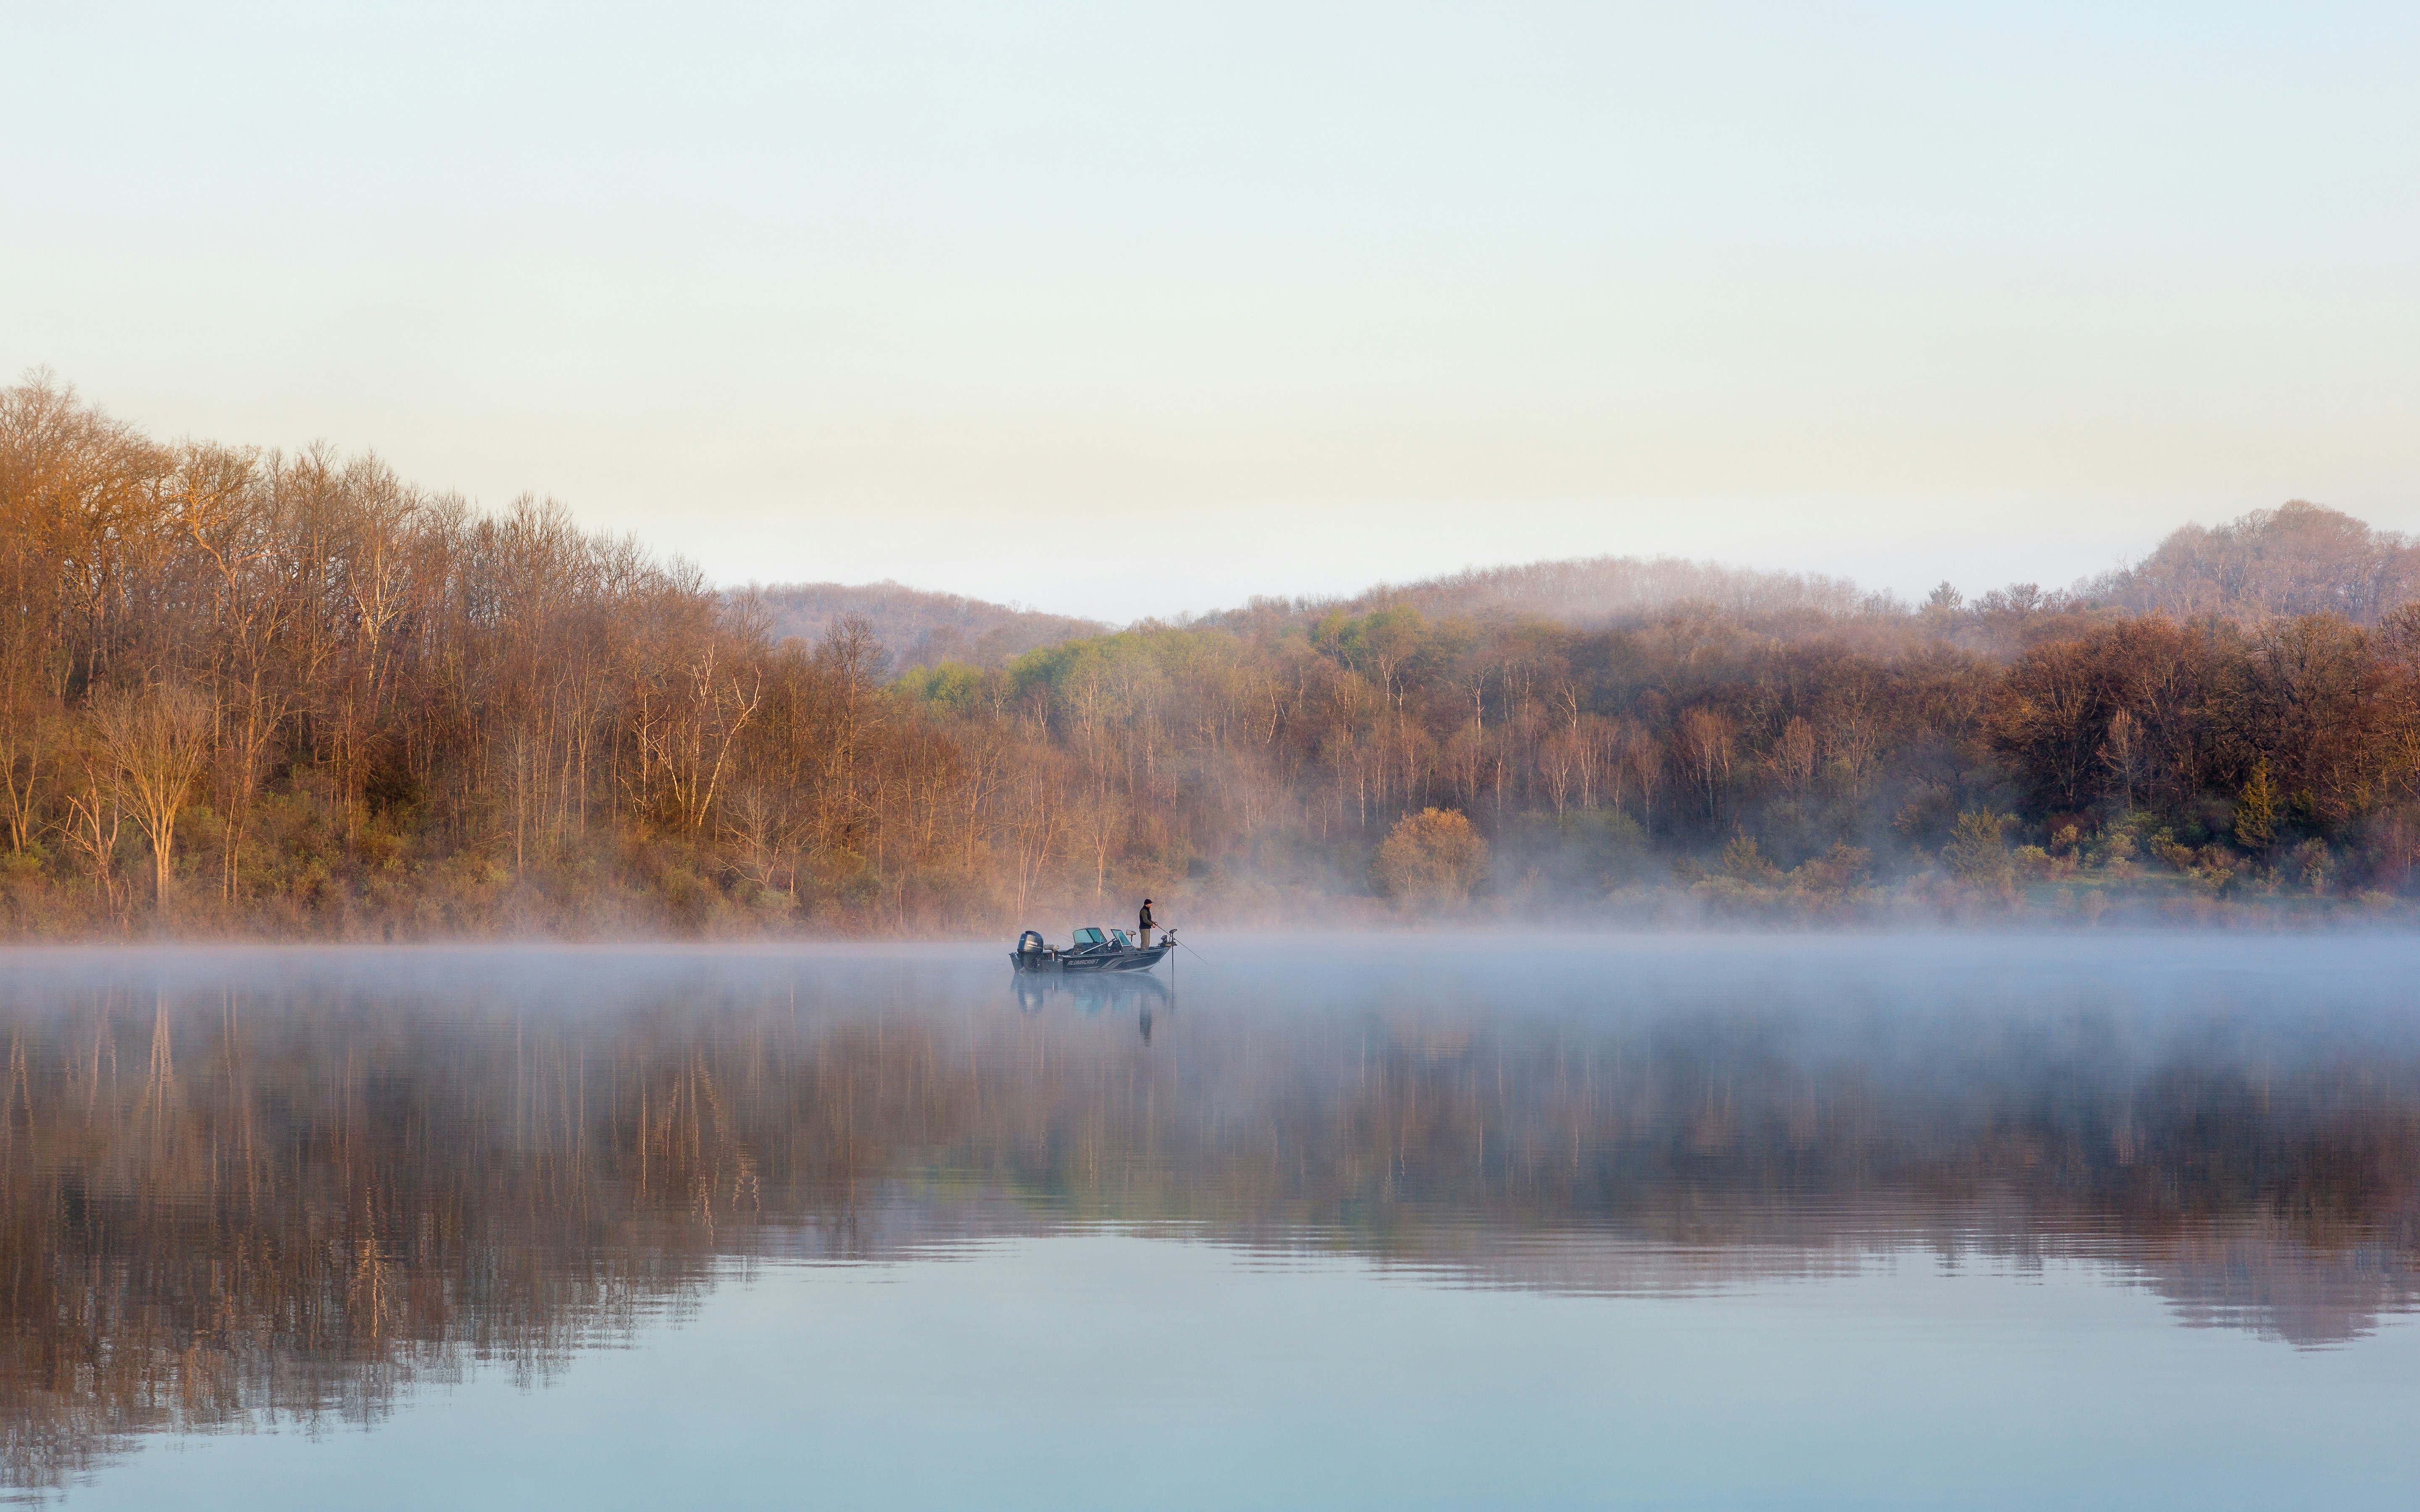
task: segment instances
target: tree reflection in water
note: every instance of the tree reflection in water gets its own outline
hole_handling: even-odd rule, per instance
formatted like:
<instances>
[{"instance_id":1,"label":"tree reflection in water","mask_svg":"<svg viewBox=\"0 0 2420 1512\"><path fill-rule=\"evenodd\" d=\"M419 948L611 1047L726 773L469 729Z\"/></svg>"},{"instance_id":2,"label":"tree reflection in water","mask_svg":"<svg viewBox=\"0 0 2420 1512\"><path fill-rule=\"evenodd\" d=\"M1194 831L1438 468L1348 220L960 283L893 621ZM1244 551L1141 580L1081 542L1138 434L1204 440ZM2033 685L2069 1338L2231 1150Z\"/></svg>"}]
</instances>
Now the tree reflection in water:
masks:
<instances>
[{"instance_id":1,"label":"tree reflection in water","mask_svg":"<svg viewBox=\"0 0 2420 1512\"><path fill-rule=\"evenodd\" d=\"M2304 1346L2348 1340L2413 1303L2420 1180L2420 1053L2366 978L2288 1008L2273 988L2180 992L2154 1008L2126 980L1941 998L1909 987L1731 976L1709 964L1608 975L1583 952L1542 965L1502 946L1490 969L1303 969L1270 982L1227 972L1175 997L1155 980L1094 992L1016 983L963 955L505 952L17 958L8 976L0 1173L8 1287L0 1366L11 1484L57 1487L134 1436L260 1419L375 1421L415 1382L496 1367L538 1381L578 1350L693 1300L728 1267L783 1258L890 1260L964 1238L1109 1221L1220 1243L1346 1252L1465 1283L1599 1293L1670 1293L1859 1269L1914 1246L2018 1266L2083 1258L2166 1296L2182 1323L2241 1326Z\"/></svg>"}]
</instances>

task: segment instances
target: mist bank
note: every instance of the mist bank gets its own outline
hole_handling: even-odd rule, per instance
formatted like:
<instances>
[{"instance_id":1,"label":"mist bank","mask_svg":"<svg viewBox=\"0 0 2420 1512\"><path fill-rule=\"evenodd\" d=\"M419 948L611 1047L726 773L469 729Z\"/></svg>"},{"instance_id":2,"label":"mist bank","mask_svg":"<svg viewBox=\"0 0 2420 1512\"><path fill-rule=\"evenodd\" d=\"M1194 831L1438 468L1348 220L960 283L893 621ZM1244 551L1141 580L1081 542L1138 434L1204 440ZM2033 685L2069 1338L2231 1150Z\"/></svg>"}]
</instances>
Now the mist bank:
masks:
<instances>
[{"instance_id":1,"label":"mist bank","mask_svg":"<svg viewBox=\"0 0 2420 1512\"><path fill-rule=\"evenodd\" d=\"M9 1069L0 1102L0 1487L58 1489L150 1432L379 1422L420 1386L488 1369L534 1383L735 1274L729 1261L903 1262L969 1239L1117 1227L1281 1255L1357 1256L1432 1283L1644 1297L1855 1273L1914 1253L2022 1269L2070 1261L2163 1297L2176 1320L2315 1346L2358 1338L2420 1301L2420 1023L2409 1011L2412 943L1931 940L1883 950L1854 941L1583 940L1526 947L1355 941L1291 949L1277 975L1212 967L1186 981L1096 982L1022 1001L989 951L893 946L789 950L151 950L0 952Z\"/></svg>"},{"instance_id":2,"label":"mist bank","mask_svg":"<svg viewBox=\"0 0 2420 1512\"><path fill-rule=\"evenodd\" d=\"M1205 922L2199 921L2269 925L2408 919L2420 832L2420 624L2410 542L2307 504L2180 532L2141 564L2061 593L2018 584L1969 600L1947 585L1916 607L1829 580L1618 560L1489 570L1326 604L1268 600L1193 622L1083 634L1011 656L976 604L945 605L987 664L929 659L954 642L916 628L916 595L884 597L921 664L902 669L864 614L839 612L805 640L794 615L843 598L734 596L533 499L492 513L411 486L374 459L153 441L42 380L0 393L0 928L21 939L169 934L341 938L991 933L1125 918L1148 894L1164 918Z\"/></svg>"}]
</instances>

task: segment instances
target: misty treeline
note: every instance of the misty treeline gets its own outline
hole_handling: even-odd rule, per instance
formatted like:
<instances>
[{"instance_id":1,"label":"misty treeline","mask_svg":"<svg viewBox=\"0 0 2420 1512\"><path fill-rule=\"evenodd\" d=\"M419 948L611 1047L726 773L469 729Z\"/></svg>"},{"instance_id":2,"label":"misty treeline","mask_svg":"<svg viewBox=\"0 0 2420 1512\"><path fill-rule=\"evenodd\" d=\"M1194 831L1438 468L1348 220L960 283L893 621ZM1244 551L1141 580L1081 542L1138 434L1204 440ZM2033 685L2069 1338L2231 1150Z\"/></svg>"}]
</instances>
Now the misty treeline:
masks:
<instances>
[{"instance_id":1,"label":"misty treeline","mask_svg":"<svg viewBox=\"0 0 2420 1512\"><path fill-rule=\"evenodd\" d=\"M887 650L892 671L952 662L982 666L1002 665L1026 652L1110 631L1107 624L1003 606L954 594L919 591L890 581L876 584L797 583L756 586L740 591L762 606L773 639L819 639L835 618L861 617Z\"/></svg>"},{"instance_id":2,"label":"misty treeline","mask_svg":"<svg viewBox=\"0 0 2420 1512\"><path fill-rule=\"evenodd\" d=\"M1264 601L1218 617L1081 638L987 667L945 663L896 674L866 619L841 615L813 640L775 638L765 607L526 498L497 513L411 486L374 459L156 442L39 378L0 393L0 898L18 934L155 930L425 935L517 931L996 928L1087 913L1117 922L1147 893L1166 918L1438 907L1561 918L1640 903L1810 910L2296 906L2404 888L2420 835L2420 609L2402 607L2412 548L2340 515L2301 504L2175 537L2142 565L2067 594L2020 587L1911 607L1827 581L1651 563L1566 563L1471 575L1329 606ZM1613 583L1645 608L1586 612L1590 584ZM1543 594L1565 621L1520 609Z\"/></svg>"}]
</instances>

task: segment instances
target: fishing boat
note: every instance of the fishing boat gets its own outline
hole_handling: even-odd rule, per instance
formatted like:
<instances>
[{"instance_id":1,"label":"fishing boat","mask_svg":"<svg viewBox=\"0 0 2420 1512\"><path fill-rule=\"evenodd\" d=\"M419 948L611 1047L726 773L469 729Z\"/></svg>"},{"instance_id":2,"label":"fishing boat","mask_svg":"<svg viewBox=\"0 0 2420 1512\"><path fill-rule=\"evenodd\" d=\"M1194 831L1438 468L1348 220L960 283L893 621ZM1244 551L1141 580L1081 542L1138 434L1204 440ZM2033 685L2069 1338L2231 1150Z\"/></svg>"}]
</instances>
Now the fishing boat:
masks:
<instances>
[{"instance_id":1,"label":"fishing boat","mask_svg":"<svg viewBox=\"0 0 2420 1512\"><path fill-rule=\"evenodd\" d=\"M1158 945L1138 946L1125 931L1085 927L1075 930L1072 943L1064 948L1053 948L1037 930L1024 931L1010 957L1016 971L1060 974L1148 971L1175 948L1174 931L1166 932Z\"/></svg>"}]
</instances>

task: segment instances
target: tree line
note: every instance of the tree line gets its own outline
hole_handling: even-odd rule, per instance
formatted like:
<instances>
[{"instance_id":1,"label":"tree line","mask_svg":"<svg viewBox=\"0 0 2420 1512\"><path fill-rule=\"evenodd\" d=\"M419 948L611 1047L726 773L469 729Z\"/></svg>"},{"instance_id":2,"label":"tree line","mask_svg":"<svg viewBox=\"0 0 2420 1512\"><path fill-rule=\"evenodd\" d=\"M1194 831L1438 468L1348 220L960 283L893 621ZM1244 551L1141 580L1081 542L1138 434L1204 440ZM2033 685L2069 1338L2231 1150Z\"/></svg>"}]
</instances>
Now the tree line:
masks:
<instances>
[{"instance_id":1,"label":"tree line","mask_svg":"<svg viewBox=\"0 0 2420 1512\"><path fill-rule=\"evenodd\" d=\"M1668 600L1588 626L1408 594L1326 605L1261 601L1224 615L1084 637L997 664L892 668L867 621L843 614L813 640L774 636L764 606L526 497L497 512L411 486L376 459L154 440L39 378L0 393L0 904L18 935L166 930L396 937L514 931L986 930L1078 912L1117 917L1147 892L1171 916L1453 905L1560 915L1679 896L1741 907L2065 907L2390 897L2407 887L2420 830L2420 608L2382 604L2400 541L2308 505L2264 513L2188 544L2211 561L2267 530L2357 540L2364 577L2313 613L2138 609L2130 594L2180 594L2181 566L2059 594L2019 584L1969 603L1947 587L1921 606L1824 589Z\"/></svg>"}]
</instances>

